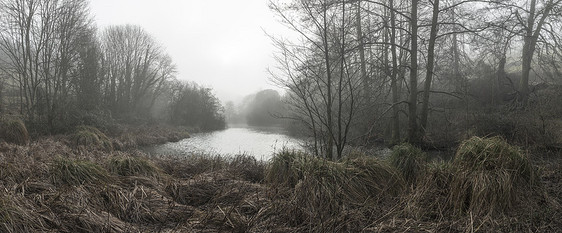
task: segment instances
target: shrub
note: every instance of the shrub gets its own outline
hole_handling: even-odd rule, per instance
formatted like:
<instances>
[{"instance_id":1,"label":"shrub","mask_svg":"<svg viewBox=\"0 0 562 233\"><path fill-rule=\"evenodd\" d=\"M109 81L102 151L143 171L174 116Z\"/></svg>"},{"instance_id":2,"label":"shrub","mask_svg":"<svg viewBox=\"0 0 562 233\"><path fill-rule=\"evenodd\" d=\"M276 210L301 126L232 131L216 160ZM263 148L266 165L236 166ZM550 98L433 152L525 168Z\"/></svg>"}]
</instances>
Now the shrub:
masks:
<instances>
[{"instance_id":1,"label":"shrub","mask_svg":"<svg viewBox=\"0 0 562 233\"><path fill-rule=\"evenodd\" d=\"M507 143L503 138L499 137L486 138L472 137L461 144L457 151L453 164L454 176L451 185L450 200L456 212L462 212L469 211L481 214L489 214L499 212L504 212L512 206L517 197L517 193L528 191L537 181L537 177L528 159L520 149Z\"/></svg>"},{"instance_id":2,"label":"shrub","mask_svg":"<svg viewBox=\"0 0 562 233\"><path fill-rule=\"evenodd\" d=\"M112 142L110 140L105 134L96 128L89 126L78 126L75 131L70 137L71 145L75 147L79 147L81 146L94 148L109 151L113 150Z\"/></svg>"},{"instance_id":3,"label":"shrub","mask_svg":"<svg viewBox=\"0 0 562 233\"><path fill-rule=\"evenodd\" d=\"M113 173L123 176L150 176L154 177L158 175L158 170L160 170L147 160L143 158L138 157L126 156L122 156L118 157L114 157L110 159L108 166L108 170Z\"/></svg>"},{"instance_id":4,"label":"shrub","mask_svg":"<svg viewBox=\"0 0 562 233\"><path fill-rule=\"evenodd\" d=\"M53 183L63 185L81 185L87 183L101 183L105 181L109 178L108 172L98 165L88 161L75 161L65 158L59 157L53 161L50 172Z\"/></svg>"},{"instance_id":5,"label":"shrub","mask_svg":"<svg viewBox=\"0 0 562 233\"><path fill-rule=\"evenodd\" d=\"M25 125L22 121L18 119L8 118L2 117L0 120L0 137L9 143L15 143L13 144L23 145L28 144L30 139L27 129Z\"/></svg>"},{"instance_id":6,"label":"shrub","mask_svg":"<svg viewBox=\"0 0 562 233\"><path fill-rule=\"evenodd\" d=\"M390 163L393 167L397 168L407 182L414 184L420 175L423 173L425 164L427 163L427 157L425 153L418 148L408 143L404 143L394 147L391 155L389 158Z\"/></svg>"}]
</instances>

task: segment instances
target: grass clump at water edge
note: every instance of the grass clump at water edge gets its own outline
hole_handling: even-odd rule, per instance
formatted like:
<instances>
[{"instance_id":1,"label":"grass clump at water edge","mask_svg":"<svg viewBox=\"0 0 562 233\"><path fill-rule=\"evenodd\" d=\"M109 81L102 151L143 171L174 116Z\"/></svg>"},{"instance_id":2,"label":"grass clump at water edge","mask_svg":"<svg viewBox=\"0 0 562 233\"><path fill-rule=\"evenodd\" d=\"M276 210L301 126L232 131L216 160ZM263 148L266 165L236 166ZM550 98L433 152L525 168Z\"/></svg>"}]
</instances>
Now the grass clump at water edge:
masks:
<instances>
[{"instance_id":1,"label":"grass clump at water edge","mask_svg":"<svg viewBox=\"0 0 562 233\"><path fill-rule=\"evenodd\" d=\"M393 167L397 168L407 182L411 183L415 183L418 178L423 175L427 161L427 157L425 153L420 149L408 143L404 143L393 147L392 155L389 158L390 163Z\"/></svg>"},{"instance_id":2,"label":"grass clump at water edge","mask_svg":"<svg viewBox=\"0 0 562 233\"><path fill-rule=\"evenodd\" d=\"M536 175L527 157L518 147L510 145L501 137L484 138L476 137L472 137L461 144L452 163L454 176L451 183L450 200L456 212L463 212L468 211L480 214L502 213L512 207L517 198L518 194L532 191L538 180Z\"/></svg>"},{"instance_id":3,"label":"grass clump at water edge","mask_svg":"<svg viewBox=\"0 0 562 233\"><path fill-rule=\"evenodd\" d=\"M404 181L395 169L375 157L361 156L351 159L335 162L312 156L302 152L285 150L278 153L272 158L266 172L265 182L271 187L277 190L290 201L285 203L283 208L277 214L285 215L285 220L297 225L308 224L319 221L327 221L320 225L310 224L312 231L322 232L337 229L355 229L349 226L349 219L359 220L373 217L368 212L357 211L375 205L393 205L393 199L401 193L404 188ZM358 209L349 211L354 208Z\"/></svg>"}]
</instances>

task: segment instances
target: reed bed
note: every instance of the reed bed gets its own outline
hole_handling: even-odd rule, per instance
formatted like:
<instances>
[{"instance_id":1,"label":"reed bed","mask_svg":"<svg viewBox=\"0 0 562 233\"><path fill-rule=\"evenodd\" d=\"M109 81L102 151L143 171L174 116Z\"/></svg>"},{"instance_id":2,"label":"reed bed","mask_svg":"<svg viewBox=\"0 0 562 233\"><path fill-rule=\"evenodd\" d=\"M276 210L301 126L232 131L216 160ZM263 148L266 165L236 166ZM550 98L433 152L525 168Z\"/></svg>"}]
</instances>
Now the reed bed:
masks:
<instances>
[{"instance_id":1,"label":"reed bed","mask_svg":"<svg viewBox=\"0 0 562 233\"><path fill-rule=\"evenodd\" d=\"M555 231L562 226L558 193L561 191L559 166L548 163L541 165L545 171L537 174L535 165L518 149L497 138L486 139L474 138L462 144L452 162L427 162L418 159L418 155L401 158L408 160L397 164L375 156L359 155L340 161L328 161L295 151L281 151L268 162L258 161L248 155L226 156L196 155L184 158L170 157L151 157L135 150L118 151L98 150L96 146L76 148L64 142L65 137L40 139L24 146L0 142L0 232L284 232L445 232L486 232Z\"/></svg>"}]
</instances>

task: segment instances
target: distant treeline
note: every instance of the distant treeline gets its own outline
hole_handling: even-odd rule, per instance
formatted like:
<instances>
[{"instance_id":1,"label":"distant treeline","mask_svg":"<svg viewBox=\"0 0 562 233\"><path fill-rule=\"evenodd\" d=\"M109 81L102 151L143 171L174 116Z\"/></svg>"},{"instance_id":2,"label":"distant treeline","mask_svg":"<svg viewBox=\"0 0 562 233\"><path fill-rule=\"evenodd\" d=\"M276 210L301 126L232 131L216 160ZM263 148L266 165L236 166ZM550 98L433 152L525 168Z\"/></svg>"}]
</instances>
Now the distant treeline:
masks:
<instances>
[{"instance_id":1,"label":"distant treeline","mask_svg":"<svg viewBox=\"0 0 562 233\"><path fill-rule=\"evenodd\" d=\"M225 127L222 108L210 89L176 81L176 69L170 57L159 43L141 27L130 25L110 26L100 31L96 28L86 0L63 0L59 1L39 0L8 0L0 2L0 112L21 116L33 129L42 133L56 133L63 132L74 125L93 123L110 119L116 119L141 121L151 119L155 119L202 129L213 129Z\"/></svg>"},{"instance_id":2,"label":"distant treeline","mask_svg":"<svg viewBox=\"0 0 562 233\"><path fill-rule=\"evenodd\" d=\"M282 124L282 120L281 117L284 116L285 108L281 95L276 90L266 89L250 95L246 96L237 107L233 102L227 102L225 106L225 111L227 122L233 124L245 124L253 126L278 126Z\"/></svg>"}]
</instances>

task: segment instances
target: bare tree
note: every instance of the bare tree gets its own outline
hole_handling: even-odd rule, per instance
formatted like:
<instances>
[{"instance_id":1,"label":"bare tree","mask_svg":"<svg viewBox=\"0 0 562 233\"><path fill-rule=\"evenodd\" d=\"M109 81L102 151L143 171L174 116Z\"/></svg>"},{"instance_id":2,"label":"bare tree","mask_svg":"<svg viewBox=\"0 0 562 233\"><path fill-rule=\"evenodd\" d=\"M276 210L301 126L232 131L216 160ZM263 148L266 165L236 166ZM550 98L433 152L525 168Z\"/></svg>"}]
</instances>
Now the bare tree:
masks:
<instances>
[{"instance_id":1,"label":"bare tree","mask_svg":"<svg viewBox=\"0 0 562 233\"><path fill-rule=\"evenodd\" d=\"M104 76L104 93L106 104L110 106L114 113L122 115L132 113L148 114L148 111L158 95L159 89L163 87L163 82L173 77L175 73L175 68L170 58L166 55L161 47L154 41L152 37L141 28L137 26L127 25L123 26L111 26L104 31L102 37L102 41Z\"/></svg>"},{"instance_id":2,"label":"bare tree","mask_svg":"<svg viewBox=\"0 0 562 233\"><path fill-rule=\"evenodd\" d=\"M0 33L0 48L8 57L4 70L19 87L20 113L33 121L45 122L52 131L55 119L62 114L70 100L69 95L72 91L71 84L75 76L76 70L74 70L79 47L79 39L83 34L91 32L90 27L91 23L86 0L65 0L59 1L37 0L5 0L0 3L0 10L2 14L0 20L2 29Z\"/></svg>"},{"instance_id":3,"label":"bare tree","mask_svg":"<svg viewBox=\"0 0 562 233\"><path fill-rule=\"evenodd\" d=\"M356 14L351 14L349 3L344 1L294 1L288 5L270 2L271 9L280 16L288 27L299 33L304 40L305 44L295 44L273 38L280 51L278 55L282 75L272 72L274 81L288 89L290 99L298 118L311 128L314 139L314 149L317 154L330 159L338 159L342 157L343 151L349 140L349 133L358 106L360 91L355 91L364 83L360 74L361 64L352 65L350 61L356 51L352 46L353 38L357 38L357 33L351 29L357 28ZM294 22L303 22L298 25Z\"/></svg>"},{"instance_id":4,"label":"bare tree","mask_svg":"<svg viewBox=\"0 0 562 233\"><path fill-rule=\"evenodd\" d=\"M560 0L547 0L540 9L536 9L538 5L537 0L531 0L528 11L526 9L527 16L527 20L523 27L524 31L524 41L522 55L522 77L520 81L520 93L521 97L520 100L525 107L528 102L528 98L530 93L529 88L529 77L533 57L537 44L539 38L543 32L543 28L548 19L555 18L555 16L561 14L553 14L551 13L554 9L559 8L562 1ZM523 20L519 14L518 17L521 21Z\"/></svg>"}]
</instances>

